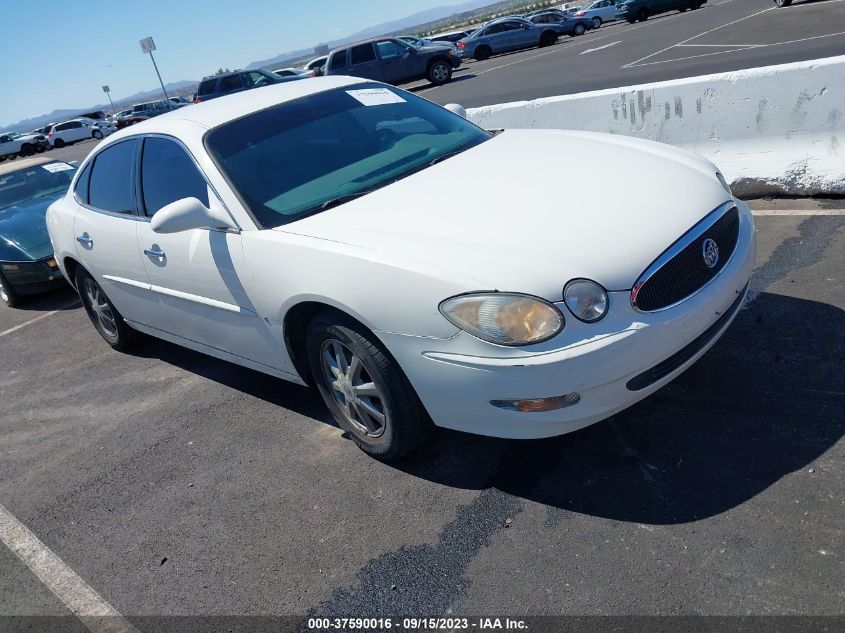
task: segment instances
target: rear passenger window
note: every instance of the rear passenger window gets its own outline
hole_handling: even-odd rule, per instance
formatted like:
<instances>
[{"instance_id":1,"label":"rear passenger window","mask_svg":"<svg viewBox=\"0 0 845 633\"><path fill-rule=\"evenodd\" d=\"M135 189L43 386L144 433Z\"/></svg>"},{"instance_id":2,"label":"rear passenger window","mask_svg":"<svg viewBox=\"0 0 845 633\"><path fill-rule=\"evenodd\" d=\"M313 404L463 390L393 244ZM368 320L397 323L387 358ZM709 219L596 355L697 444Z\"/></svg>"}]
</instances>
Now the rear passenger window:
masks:
<instances>
[{"instance_id":1,"label":"rear passenger window","mask_svg":"<svg viewBox=\"0 0 845 633\"><path fill-rule=\"evenodd\" d=\"M344 68L346 65L346 60L347 50L342 50L337 52L332 56L330 70L336 70Z\"/></svg>"},{"instance_id":2,"label":"rear passenger window","mask_svg":"<svg viewBox=\"0 0 845 633\"><path fill-rule=\"evenodd\" d=\"M77 180L74 192L78 200L87 205L89 201L89 184L91 168L92 163L89 162L85 167Z\"/></svg>"},{"instance_id":3,"label":"rear passenger window","mask_svg":"<svg viewBox=\"0 0 845 633\"><path fill-rule=\"evenodd\" d=\"M377 58L372 44L369 43L352 47L350 56L351 58L350 65L354 66L354 65L373 61Z\"/></svg>"},{"instance_id":4,"label":"rear passenger window","mask_svg":"<svg viewBox=\"0 0 845 633\"><path fill-rule=\"evenodd\" d=\"M95 159L90 176L89 193L89 204L96 208L117 213L132 214L132 197L133 159L138 140L128 140L107 148L98 154Z\"/></svg>"},{"instance_id":5,"label":"rear passenger window","mask_svg":"<svg viewBox=\"0 0 845 633\"><path fill-rule=\"evenodd\" d=\"M220 92L225 92L234 90L238 89L242 87L241 78L239 74L226 77L221 80Z\"/></svg>"},{"instance_id":6,"label":"rear passenger window","mask_svg":"<svg viewBox=\"0 0 845 633\"><path fill-rule=\"evenodd\" d=\"M151 216L163 207L177 200L189 197L198 198L204 205L209 206L207 183L189 156L176 142L152 136L144 141L141 176L142 180L142 190L145 214Z\"/></svg>"}]
</instances>

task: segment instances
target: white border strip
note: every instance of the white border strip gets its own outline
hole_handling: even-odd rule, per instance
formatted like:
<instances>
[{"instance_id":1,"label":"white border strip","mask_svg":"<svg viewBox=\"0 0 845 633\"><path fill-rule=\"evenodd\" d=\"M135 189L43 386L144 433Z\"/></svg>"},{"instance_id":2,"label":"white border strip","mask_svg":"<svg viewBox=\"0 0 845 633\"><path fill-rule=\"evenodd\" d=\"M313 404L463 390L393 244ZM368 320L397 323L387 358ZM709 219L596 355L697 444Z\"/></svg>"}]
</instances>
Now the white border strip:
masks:
<instances>
[{"instance_id":1,"label":"white border strip","mask_svg":"<svg viewBox=\"0 0 845 633\"><path fill-rule=\"evenodd\" d=\"M136 629L78 575L65 564L26 527L15 518L5 507L0 504L0 539L74 615L78 617L87 628L94 633L138 633Z\"/></svg>"},{"instance_id":2,"label":"white border strip","mask_svg":"<svg viewBox=\"0 0 845 633\"><path fill-rule=\"evenodd\" d=\"M237 305L224 302L214 299L181 291L134 280L110 275L102 276L107 280L143 289L149 290L156 293L174 297L200 304L247 316L257 316L255 312Z\"/></svg>"}]
</instances>

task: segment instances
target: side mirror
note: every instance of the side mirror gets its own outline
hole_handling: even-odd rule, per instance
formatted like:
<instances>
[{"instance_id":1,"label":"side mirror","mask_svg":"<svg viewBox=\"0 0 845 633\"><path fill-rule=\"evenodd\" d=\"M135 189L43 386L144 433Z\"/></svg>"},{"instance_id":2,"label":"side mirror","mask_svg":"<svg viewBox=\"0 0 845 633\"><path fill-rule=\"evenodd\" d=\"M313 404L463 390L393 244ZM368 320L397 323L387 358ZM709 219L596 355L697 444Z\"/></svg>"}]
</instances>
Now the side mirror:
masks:
<instances>
[{"instance_id":1,"label":"side mirror","mask_svg":"<svg viewBox=\"0 0 845 633\"><path fill-rule=\"evenodd\" d=\"M443 106L448 110L453 113L463 118L466 118L467 114L465 109L462 105L454 103L450 103Z\"/></svg>"},{"instance_id":2,"label":"side mirror","mask_svg":"<svg viewBox=\"0 0 845 633\"><path fill-rule=\"evenodd\" d=\"M161 208L151 219L151 229L157 233L167 234L202 228L223 229L238 229L233 222L225 213L207 208L199 199L192 197L188 197L173 202Z\"/></svg>"}]
</instances>

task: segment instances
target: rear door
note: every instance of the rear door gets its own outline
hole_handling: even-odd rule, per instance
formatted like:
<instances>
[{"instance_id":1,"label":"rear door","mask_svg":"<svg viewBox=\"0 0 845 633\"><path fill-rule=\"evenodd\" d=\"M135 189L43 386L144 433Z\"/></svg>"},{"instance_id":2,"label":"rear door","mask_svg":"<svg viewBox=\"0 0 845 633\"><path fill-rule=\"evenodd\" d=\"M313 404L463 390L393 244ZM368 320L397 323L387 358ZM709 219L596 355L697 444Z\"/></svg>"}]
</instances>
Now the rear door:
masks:
<instances>
[{"instance_id":1,"label":"rear door","mask_svg":"<svg viewBox=\"0 0 845 633\"><path fill-rule=\"evenodd\" d=\"M244 89L243 81L240 73L236 73L222 78L218 87L220 94L228 94L240 91Z\"/></svg>"},{"instance_id":2,"label":"rear door","mask_svg":"<svg viewBox=\"0 0 845 633\"><path fill-rule=\"evenodd\" d=\"M78 258L87 271L93 276L125 319L147 325L153 325L159 313L158 303L150 291L148 279L137 245L138 216L135 212L134 170L138 145L138 139L129 139L106 147L86 166L78 179L74 194L77 204L74 228Z\"/></svg>"},{"instance_id":3,"label":"rear door","mask_svg":"<svg viewBox=\"0 0 845 633\"><path fill-rule=\"evenodd\" d=\"M539 41L540 28L531 28L525 23L517 21L509 21L505 23L505 30L509 35L510 44L512 49L526 48L532 46L537 45Z\"/></svg>"},{"instance_id":4,"label":"rear door","mask_svg":"<svg viewBox=\"0 0 845 633\"><path fill-rule=\"evenodd\" d=\"M326 74L330 75L347 74L348 62L348 49L342 49L333 52L327 61L326 66Z\"/></svg>"},{"instance_id":5,"label":"rear door","mask_svg":"<svg viewBox=\"0 0 845 633\"><path fill-rule=\"evenodd\" d=\"M350 47L349 64L349 74L358 77L381 81L383 80L383 75L381 63L376 54L375 47L372 42Z\"/></svg>"}]
</instances>

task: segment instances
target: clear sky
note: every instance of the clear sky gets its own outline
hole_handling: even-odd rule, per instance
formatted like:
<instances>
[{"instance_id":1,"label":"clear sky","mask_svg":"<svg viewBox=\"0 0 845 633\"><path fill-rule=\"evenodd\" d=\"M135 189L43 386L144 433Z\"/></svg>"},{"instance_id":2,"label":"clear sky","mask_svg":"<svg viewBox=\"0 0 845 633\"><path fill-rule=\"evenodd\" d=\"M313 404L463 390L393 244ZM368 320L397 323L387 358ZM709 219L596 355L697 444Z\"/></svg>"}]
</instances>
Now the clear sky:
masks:
<instances>
[{"instance_id":1,"label":"clear sky","mask_svg":"<svg viewBox=\"0 0 845 633\"><path fill-rule=\"evenodd\" d=\"M59 108L81 108L108 101L100 88L107 83L115 100L156 87L157 81L149 56L141 53L139 39L153 35L157 48L155 55L164 82L198 79L220 67L236 68L289 51L349 35L374 24L401 18L431 7L458 4L455 0L143 0L136 1L104 0L3 0L3 33L0 37L0 82L0 127Z\"/></svg>"}]
</instances>

